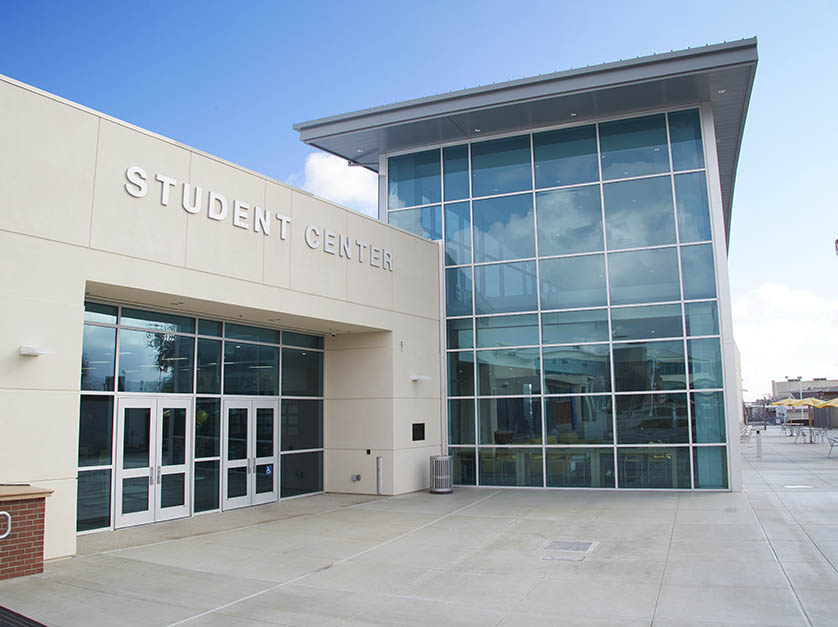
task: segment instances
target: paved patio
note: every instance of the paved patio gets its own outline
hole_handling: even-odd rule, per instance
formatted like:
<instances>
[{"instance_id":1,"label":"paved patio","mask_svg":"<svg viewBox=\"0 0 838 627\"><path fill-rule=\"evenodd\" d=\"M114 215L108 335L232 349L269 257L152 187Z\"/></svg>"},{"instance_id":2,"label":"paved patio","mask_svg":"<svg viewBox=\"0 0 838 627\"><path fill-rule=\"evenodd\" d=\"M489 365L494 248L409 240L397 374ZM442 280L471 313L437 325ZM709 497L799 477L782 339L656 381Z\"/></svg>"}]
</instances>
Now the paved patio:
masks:
<instances>
[{"instance_id":1,"label":"paved patio","mask_svg":"<svg viewBox=\"0 0 838 627\"><path fill-rule=\"evenodd\" d=\"M682 626L739 625L838 625L838 454L827 459L828 445L795 443L772 428L764 437L763 458L755 458L755 438L743 444L745 493L613 493L459 488L449 497L419 493L391 498L321 495L271 505L79 538L79 557L48 563L44 574L0 582L0 604L50 625L320 626L401 625L473 625L477 626L574 625ZM550 545L557 540L593 543L587 551L561 550L581 547Z\"/></svg>"}]
</instances>

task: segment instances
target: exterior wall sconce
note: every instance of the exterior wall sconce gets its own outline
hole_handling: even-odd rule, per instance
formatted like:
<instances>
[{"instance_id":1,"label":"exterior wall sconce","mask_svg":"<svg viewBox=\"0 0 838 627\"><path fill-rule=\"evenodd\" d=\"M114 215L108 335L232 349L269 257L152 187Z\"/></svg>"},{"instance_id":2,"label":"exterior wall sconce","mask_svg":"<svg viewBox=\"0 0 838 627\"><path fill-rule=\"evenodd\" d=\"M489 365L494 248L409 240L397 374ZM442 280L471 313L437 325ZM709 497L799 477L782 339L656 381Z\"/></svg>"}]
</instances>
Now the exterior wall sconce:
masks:
<instances>
[{"instance_id":1,"label":"exterior wall sconce","mask_svg":"<svg viewBox=\"0 0 838 627\"><path fill-rule=\"evenodd\" d=\"M410 380L413 382L426 381L430 381L431 377L423 375L414 374L413 376L412 374Z\"/></svg>"},{"instance_id":2,"label":"exterior wall sconce","mask_svg":"<svg viewBox=\"0 0 838 627\"><path fill-rule=\"evenodd\" d=\"M19 354L22 356L33 356L48 355L55 354L54 350L40 346L32 345L21 345L19 349Z\"/></svg>"}]
</instances>

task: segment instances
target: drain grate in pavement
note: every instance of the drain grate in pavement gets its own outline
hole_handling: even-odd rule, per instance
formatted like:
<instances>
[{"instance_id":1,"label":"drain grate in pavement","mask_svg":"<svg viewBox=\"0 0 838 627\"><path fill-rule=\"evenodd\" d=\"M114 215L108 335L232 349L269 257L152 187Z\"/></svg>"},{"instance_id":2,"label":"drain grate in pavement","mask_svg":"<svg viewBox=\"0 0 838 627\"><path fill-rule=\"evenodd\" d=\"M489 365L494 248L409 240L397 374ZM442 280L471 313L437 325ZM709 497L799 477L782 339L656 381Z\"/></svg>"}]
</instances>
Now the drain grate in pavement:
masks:
<instances>
[{"instance_id":1,"label":"drain grate in pavement","mask_svg":"<svg viewBox=\"0 0 838 627\"><path fill-rule=\"evenodd\" d=\"M814 486L808 485L783 485L784 489L814 489Z\"/></svg>"},{"instance_id":2,"label":"drain grate in pavement","mask_svg":"<svg viewBox=\"0 0 838 627\"><path fill-rule=\"evenodd\" d=\"M562 551L587 552L592 548L594 542L574 541L567 541L555 540L548 543L545 548L549 550Z\"/></svg>"},{"instance_id":3,"label":"drain grate in pavement","mask_svg":"<svg viewBox=\"0 0 838 627\"><path fill-rule=\"evenodd\" d=\"M545 555L540 558L544 561L565 561L580 562L585 560L585 555Z\"/></svg>"}]
</instances>

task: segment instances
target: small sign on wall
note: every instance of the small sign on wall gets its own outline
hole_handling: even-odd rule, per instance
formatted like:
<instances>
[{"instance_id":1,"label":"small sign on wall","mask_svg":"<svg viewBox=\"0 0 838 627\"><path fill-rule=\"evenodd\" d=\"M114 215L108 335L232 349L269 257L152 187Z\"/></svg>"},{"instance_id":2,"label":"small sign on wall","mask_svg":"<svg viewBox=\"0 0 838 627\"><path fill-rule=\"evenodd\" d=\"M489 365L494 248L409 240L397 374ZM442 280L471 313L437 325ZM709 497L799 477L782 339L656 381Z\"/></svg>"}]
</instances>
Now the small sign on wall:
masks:
<instances>
[{"instance_id":1,"label":"small sign on wall","mask_svg":"<svg viewBox=\"0 0 838 627\"><path fill-rule=\"evenodd\" d=\"M412 423L412 437L413 441L425 441L425 423Z\"/></svg>"}]
</instances>

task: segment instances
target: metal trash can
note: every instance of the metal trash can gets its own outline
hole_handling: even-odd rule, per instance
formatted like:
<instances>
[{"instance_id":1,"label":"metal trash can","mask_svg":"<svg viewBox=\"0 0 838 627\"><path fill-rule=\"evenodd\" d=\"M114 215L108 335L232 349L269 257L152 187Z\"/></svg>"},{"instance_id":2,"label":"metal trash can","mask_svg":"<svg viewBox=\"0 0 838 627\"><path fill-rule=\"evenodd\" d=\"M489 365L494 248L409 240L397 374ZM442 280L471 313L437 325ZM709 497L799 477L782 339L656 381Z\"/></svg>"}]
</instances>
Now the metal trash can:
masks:
<instances>
[{"instance_id":1,"label":"metal trash can","mask_svg":"<svg viewBox=\"0 0 838 627\"><path fill-rule=\"evenodd\" d=\"M447 494L453 492L453 460L451 456L443 455L437 456L430 456L430 492L434 494Z\"/></svg>"}]
</instances>

